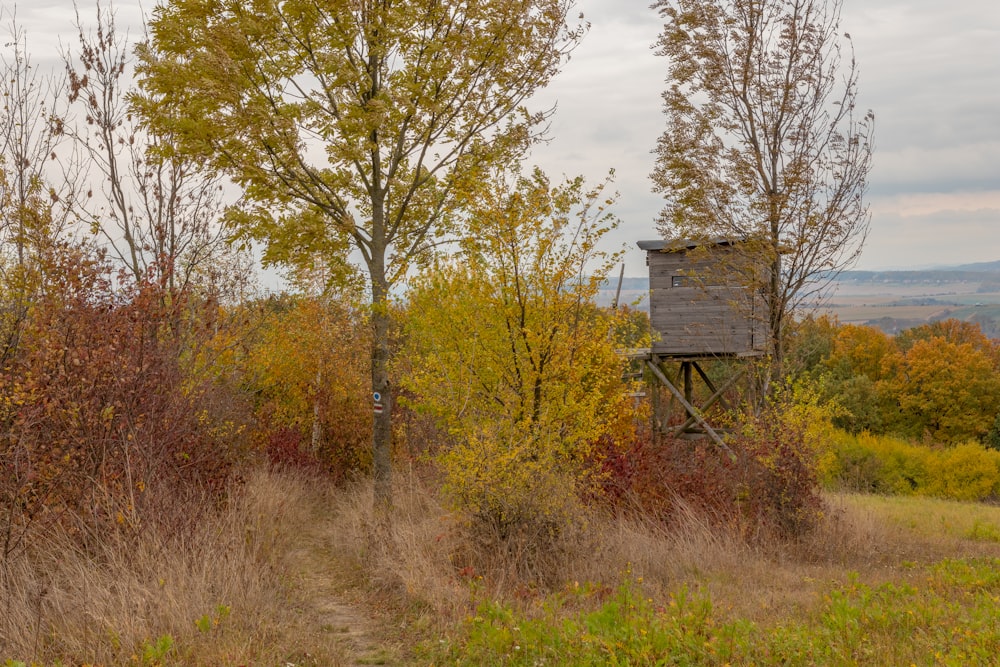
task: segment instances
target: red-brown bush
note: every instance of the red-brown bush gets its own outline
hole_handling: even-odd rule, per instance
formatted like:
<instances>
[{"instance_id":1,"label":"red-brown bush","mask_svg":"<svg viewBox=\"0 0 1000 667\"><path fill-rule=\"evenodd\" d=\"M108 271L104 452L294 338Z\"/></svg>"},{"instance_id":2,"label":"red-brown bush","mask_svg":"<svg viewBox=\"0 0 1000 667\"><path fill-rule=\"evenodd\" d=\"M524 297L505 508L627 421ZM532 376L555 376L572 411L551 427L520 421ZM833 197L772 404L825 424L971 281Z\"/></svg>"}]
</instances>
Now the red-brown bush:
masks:
<instances>
[{"instance_id":1,"label":"red-brown bush","mask_svg":"<svg viewBox=\"0 0 1000 667\"><path fill-rule=\"evenodd\" d=\"M772 415L755 421L727 439L732 457L708 439L691 440L641 430L626 450L608 451L604 458L602 480L603 496L618 509L634 509L669 523L677 516L675 511L681 504L698 512L710 520L736 527L750 538L765 538L772 535L795 536L809 529L818 517L822 506L815 468L800 435Z\"/></svg>"},{"instance_id":2,"label":"red-brown bush","mask_svg":"<svg viewBox=\"0 0 1000 667\"><path fill-rule=\"evenodd\" d=\"M121 293L113 290L109 269L100 260L72 248L62 248L50 261L42 291L33 305L17 351L7 361L0 378L0 550L0 561L30 542L33 534L57 523L76 535L84 547L110 530L138 532L151 522L192 522L206 495L217 497L223 492L239 447L233 446L242 430L235 401L213 385L185 375L181 364L187 347L198 342L186 338L187 295L164 291L154 284L144 284Z\"/></svg>"},{"instance_id":3,"label":"red-brown bush","mask_svg":"<svg viewBox=\"0 0 1000 667\"><path fill-rule=\"evenodd\" d=\"M299 429L288 427L277 426L260 429L266 438L265 453L269 465L281 469L293 469L316 472L320 472L323 468L321 461L315 453L308 451L305 437Z\"/></svg>"}]
</instances>

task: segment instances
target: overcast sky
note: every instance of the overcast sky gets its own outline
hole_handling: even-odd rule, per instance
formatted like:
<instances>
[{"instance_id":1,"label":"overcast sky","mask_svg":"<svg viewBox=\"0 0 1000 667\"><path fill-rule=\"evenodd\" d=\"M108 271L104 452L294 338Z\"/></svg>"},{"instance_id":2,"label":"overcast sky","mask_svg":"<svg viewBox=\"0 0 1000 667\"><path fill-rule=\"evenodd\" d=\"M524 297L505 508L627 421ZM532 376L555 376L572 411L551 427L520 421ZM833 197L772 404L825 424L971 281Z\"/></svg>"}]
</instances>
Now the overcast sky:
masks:
<instances>
[{"instance_id":1,"label":"overcast sky","mask_svg":"<svg viewBox=\"0 0 1000 667\"><path fill-rule=\"evenodd\" d=\"M994 0L845 0L841 29L851 34L861 72L859 105L876 113L876 151L869 196L873 217L870 235L857 268L885 268L1000 260L1000 4ZM645 0L577 0L592 28L570 62L539 101L559 104L548 145L537 150L533 158L553 176L582 174L596 184L614 167L621 226L611 243L628 246L627 275L644 275L643 256L635 247L636 240L657 237L654 221L662 200L651 192L652 151L664 124L660 101L666 62L651 51L662 22ZM57 39L72 41L72 0L23 0L16 5L17 21L28 31L29 49L36 64L55 60ZM135 36L142 32L139 0L117 0L118 24ZM1 0L6 28L15 2ZM87 0L78 0L85 20L94 12Z\"/></svg>"}]
</instances>

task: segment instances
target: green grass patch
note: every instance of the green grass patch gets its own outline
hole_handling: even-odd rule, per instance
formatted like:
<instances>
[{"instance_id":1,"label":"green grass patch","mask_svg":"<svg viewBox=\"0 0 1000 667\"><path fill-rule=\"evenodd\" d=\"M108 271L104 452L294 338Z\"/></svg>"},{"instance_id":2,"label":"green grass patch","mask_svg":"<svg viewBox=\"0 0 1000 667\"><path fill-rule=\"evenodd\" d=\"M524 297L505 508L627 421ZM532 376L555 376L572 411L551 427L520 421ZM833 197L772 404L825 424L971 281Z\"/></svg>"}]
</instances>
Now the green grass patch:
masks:
<instances>
[{"instance_id":1,"label":"green grass patch","mask_svg":"<svg viewBox=\"0 0 1000 667\"><path fill-rule=\"evenodd\" d=\"M892 525L901 527L919 537L931 538L970 539L983 542L1000 542L1000 506L971 502L965 502L918 496L899 496L867 494L833 494L831 497L861 513L876 516Z\"/></svg>"},{"instance_id":2,"label":"green grass patch","mask_svg":"<svg viewBox=\"0 0 1000 667\"><path fill-rule=\"evenodd\" d=\"M826 592L815 608L796 618L787 618L767 627L717 614L708 594L681 588L660 602L643 595L641 582L628 578L616 591L602 595L600 588L574 590L549 597L535 609L521 610L493 602L484 602L453 636L424 646L422 656L434 662L461 665L749 665L772 664L797 665L993 665L1000 650L1000 559L948 560L920 569L914 583L867 586L856 576Z\"/></svg>"}]
</instances>

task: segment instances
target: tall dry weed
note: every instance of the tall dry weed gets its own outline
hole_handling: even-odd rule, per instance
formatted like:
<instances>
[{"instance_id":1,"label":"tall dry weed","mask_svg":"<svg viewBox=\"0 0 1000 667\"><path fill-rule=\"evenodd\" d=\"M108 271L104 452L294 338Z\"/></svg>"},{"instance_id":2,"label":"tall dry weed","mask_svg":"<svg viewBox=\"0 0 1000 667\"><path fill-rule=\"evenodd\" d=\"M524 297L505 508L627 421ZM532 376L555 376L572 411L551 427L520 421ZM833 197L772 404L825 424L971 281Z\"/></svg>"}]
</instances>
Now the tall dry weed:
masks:
<instances>
[{"instance_id":1,"label":"tall dry weed","mask_svg":"<svg viewBox=\"0 0 1000 667\"><path fill-rule=\"evenodd\" d=\"M671 505L669 517L648 515L638 511L613 513L594 507L583 510L577 532L543 540L549 550L540 556L529 553L538 545L513 541L503 545L488 542L466 528L460 515L449 512L437 497L435 479L411 471L397 476L393 514L381 533L371 507L371 487L365 483L335 494L337 532L342 537L340 557L352 561L368 587L399 598L444 625L466 616L481 600L492 599L536 609L530 602L579 582L613 587L625 577L641 577L643 586L651 596L665 595L683 586L707 590L720 609L763 623L814 605L824 586L845 576L848 571L879 573L908 555L942 553L929 543L915 544L912 536L878 517L835 497L827 498L822 517L811 530L793 538L749 532L745 523L706 513L706 509L677 498ZM543 558L549 578L538 578L538 561L525 560Z\"/></svg>"},{"instance_id":2,"label":"tall dry weed","mask_svg":"<svg viewBox=\"0 0 1000 667\"><path fill-rule=\"evenodd\" d=\"M279 664L305 639L295 635L294 611L280 560L304 522L310 506L305 481L253 471L225 507L202 512L201 519L191 531L173 533L155 529L144 531L138 539L112 538L85 553L70 535L53 532L8 563L0 585L4 602L0 609L0 657L31 662L116 665L134 664L144 651L168 635L174 646L163 659L165 664Z\"/></svg>"},{"instance_id":3,"label":"tall dry weed","mask_svg":"<svg viewBox=\"0 0 1000 667\"><path fill-rule=\"evenodd\" d=\"M382 524L373 513L371 487L366 482L336 493L334 529L341 539L339 557L354 563L370 588L394 595L444 624L464 617L483 599L526 602L580 581L615 586L624 576L641 575L649 588L667 590L681 583L704 576L726 578L755 564L766 570L766 555L757 544L735 529L725 529L683 502L677 504L670 522L634 514L613 515L597 508L583 509L573 531L545 535L536 541L528 533L490 541L443 505L437 495L435 480L412 470L398 475L391 518Z\"/></svg>"}]
</instances>

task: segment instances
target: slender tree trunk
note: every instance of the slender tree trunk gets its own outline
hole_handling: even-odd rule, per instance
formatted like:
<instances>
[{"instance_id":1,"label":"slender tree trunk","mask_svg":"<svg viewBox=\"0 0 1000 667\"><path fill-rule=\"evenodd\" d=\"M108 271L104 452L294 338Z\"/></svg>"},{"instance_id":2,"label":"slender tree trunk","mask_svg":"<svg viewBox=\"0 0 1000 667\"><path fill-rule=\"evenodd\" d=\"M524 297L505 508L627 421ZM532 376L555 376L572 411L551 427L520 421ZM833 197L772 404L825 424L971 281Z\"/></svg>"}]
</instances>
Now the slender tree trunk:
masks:
<instances>
[{"instance_id":1,"label":"slender tree trunk","mask_svg":"<svg viewBox=\"0 0 1000 667\"><path fill-rule=\"evenodd\" d=\"M374 413L372 450L373 454L374 498L377 509L387 509L392 503L391 462L391 419L393 404L388 372L390 353L389 333L391 321L388 304L388 288L383 266L381 272L372 271L372 325L373 331L372 354L372 390L381 399L375 404L382 407Z\"/></svg>"},{"instance_id":2,"label":"slender tree trunk","mask_svg":"<svg viewBox=\"0 0 1000 667\"><path fill-rule=\"evenodd\" d=\"M768 290L769 323L771 342L771 360L769 378L771 382L779 381L783 370L783 337L785 302L783 298L781 268L781 235L779 194L774 188L779 177L777 164L773 162L770 177L771 186L769 190L770 250L772 254Z\"/></svg>"},{"instance_id":3,"label":"slender tree trunk","mask_svg":"<svg viewBox=\"0 0 1000 667\"><path fill-rule=\"evenodd\" d=\"M310 452L314 455L318 454L322 437L321 409L320 405L319 388L321 387L322 377L321 371L317 370L316 379L316 394L313 398L313 420L311 433Z\"/></svg>"},{"instance_id":4,"label":"slender tree trunk","mask_svg":"<svg viewBox=\"0 0 1000 667\"><path fill-rule=\"evenodd\" d=\"M783 338L784 318L784 304L781 297L781 275L780 251L775 250L775 258L772 263L770 280L768 289L769 293L769 323L771 342L771 377L773 381L779 379L782 371L784 352Z\"/></svg>"}]
</instances>

